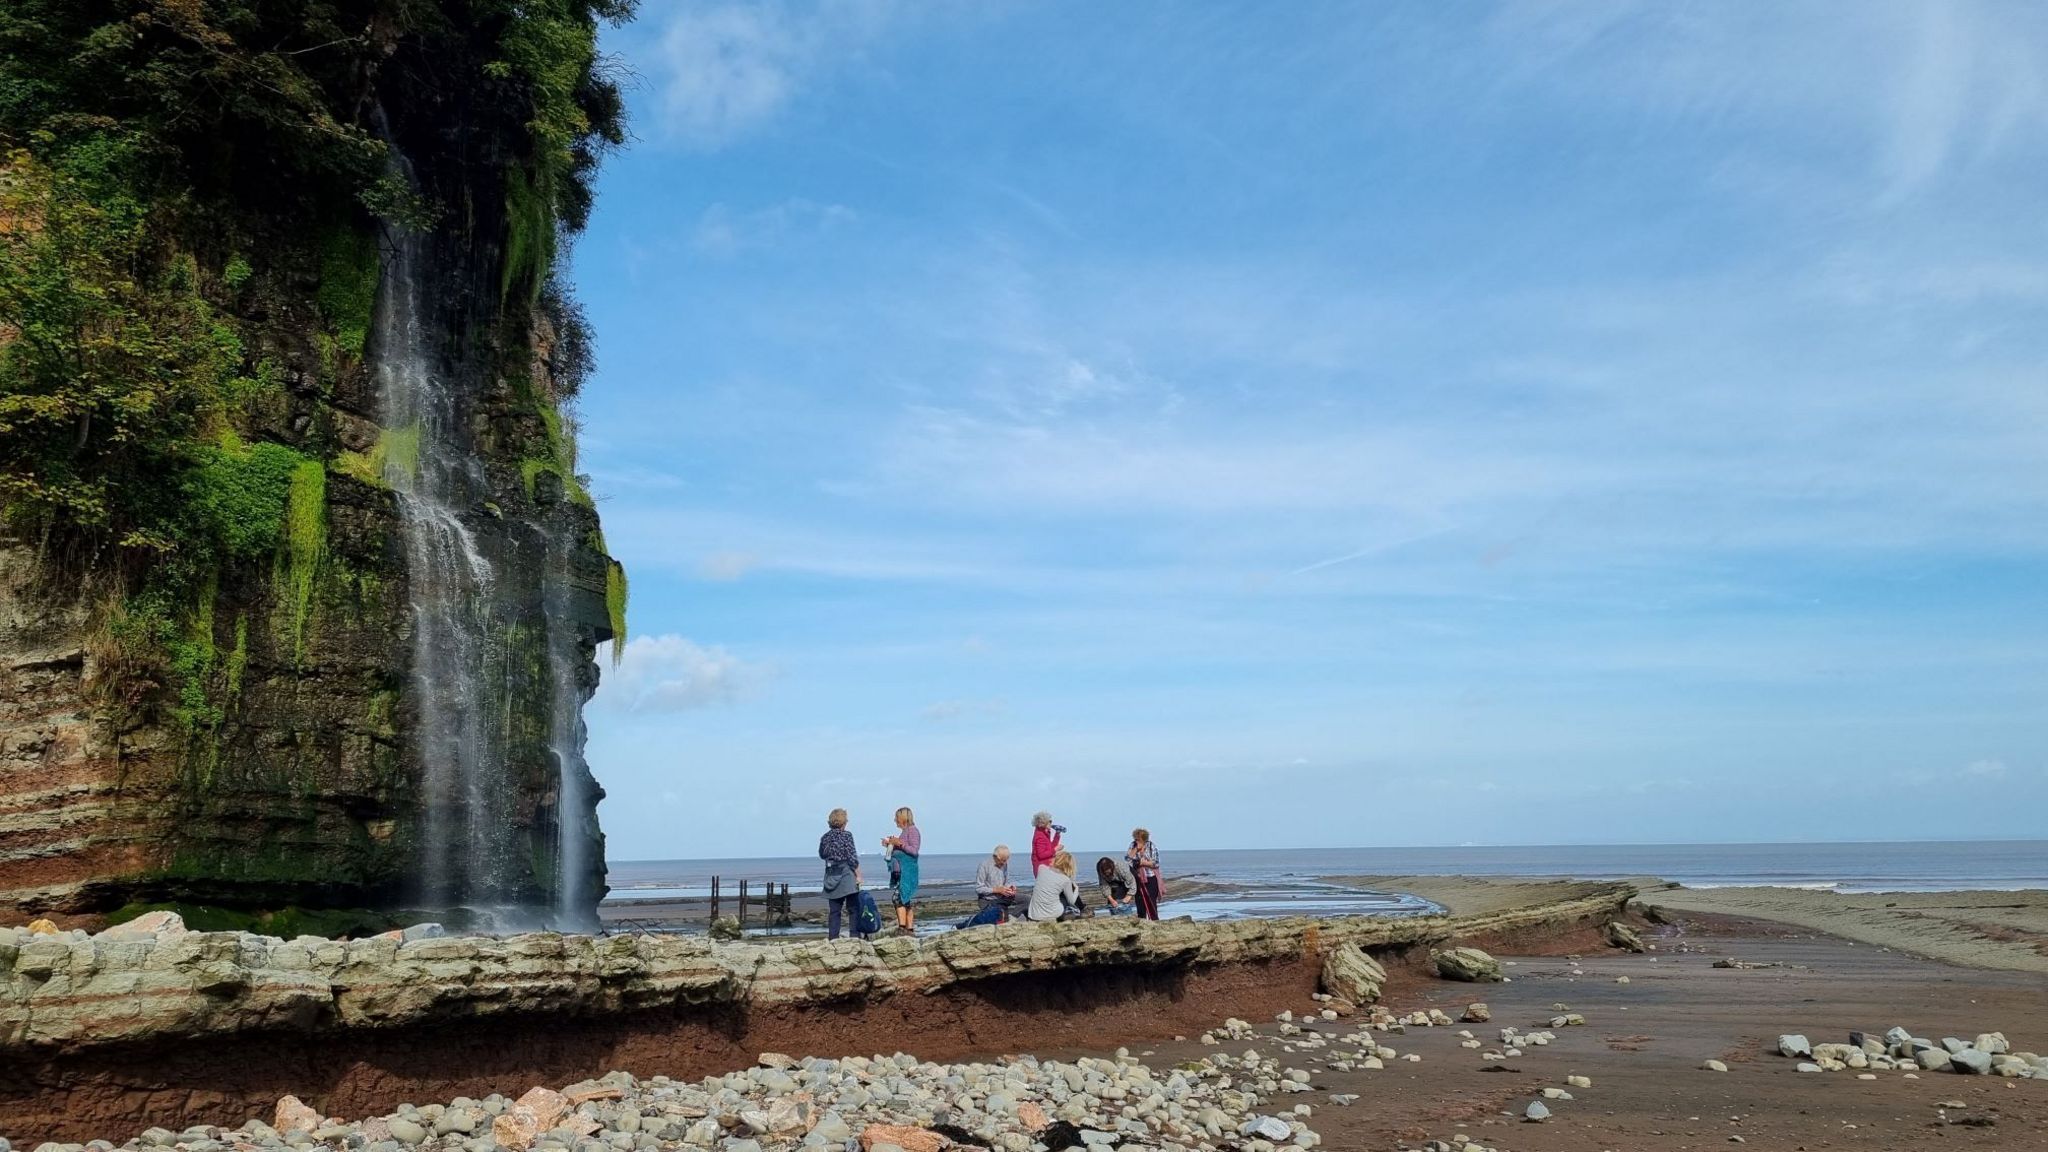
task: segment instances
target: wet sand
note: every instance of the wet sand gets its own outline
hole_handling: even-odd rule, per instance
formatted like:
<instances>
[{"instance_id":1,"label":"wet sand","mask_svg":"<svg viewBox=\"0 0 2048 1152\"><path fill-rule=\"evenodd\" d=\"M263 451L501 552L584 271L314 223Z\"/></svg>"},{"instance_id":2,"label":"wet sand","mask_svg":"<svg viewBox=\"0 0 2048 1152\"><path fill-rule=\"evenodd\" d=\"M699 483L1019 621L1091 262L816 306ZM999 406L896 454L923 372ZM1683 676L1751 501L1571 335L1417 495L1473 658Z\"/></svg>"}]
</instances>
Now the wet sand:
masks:
<instances>
[{"instance_id":1,"label":"wet sand","mask_svg":"<svg viewBox=\"0 0 2048 1152\"><path fill-rule=\"evenodd\" d=\"M1280 1101L1311 1103L1324 1148L1355 1150L1395 1149L1464 1135L1482 1145L1520 1152L1731 1147L1736 1135L1749 1147L1773 1149L1948 1147L2048 1148L2048 1081L1889 1071L1862 1082L1851 1072L1803 1074L1768 1049L1782 1032L1803 1032L1815 1042L1846 1041L1850 1030L1879 1031L1896 1024L1932 1038L2004 1031L2016 1050L2048 1050L2048 986L2031 974L1959 967L1766 922L1686 913L1681 923L1645 931L1658 950L1646 955L1605 952L1580 959L1512 957L1508 984L1467 985L1397 970L1385 1002L1398 1013L1437 1006L1456 1018L1469 1001L1485 1000L1493 1022L1421 1029L1379 1039L1402 1054L1421 1054L1420 1064L1397 1059L1380 1071L1333 1073L1313 1062L1330 1052L1283 1054L1283 1064L1311 1070L1316 1091ZM1497 1066L1458 1045L1461 1028L1493 1041L1503 1025L1542 1029L1560 1003L1586 1016L1586 1026L1555 1029L1557 1040ZM1540 1125L1520 1119L1526 1104L1575 1073L1593 1079L1569 1101L1546 1101L1554 1116ZM1182 1042L1146 1047L1155 1068L1220 1050ZM1257 1041L1227 1042L1226 1050L1276 1051L1280 1042L1267 1018ZM1715 970L1712 960L1729 954L1764 967ZM1348 1034L1349 1020L1308 1026ZM1347 1108L1329 1102L1337 1092L1360 1096ZM1727 1074L1702 1070L1709 1057L1726 1062Z\"/></svg>"},{"instance_id":2,"label":"wet sand","mask_svg":"<svg viewBox=\"0 0 2048 1152\"><path fill-rule=\"evenodd\" d=\"M1841 894L1825 891L1774 888L1660 889L1642 883L1644 904L1684 912L1713 913L1766 919L1961 965L2034 973L2048 973L2048 891Z\"/></svg>"}]
</instances>

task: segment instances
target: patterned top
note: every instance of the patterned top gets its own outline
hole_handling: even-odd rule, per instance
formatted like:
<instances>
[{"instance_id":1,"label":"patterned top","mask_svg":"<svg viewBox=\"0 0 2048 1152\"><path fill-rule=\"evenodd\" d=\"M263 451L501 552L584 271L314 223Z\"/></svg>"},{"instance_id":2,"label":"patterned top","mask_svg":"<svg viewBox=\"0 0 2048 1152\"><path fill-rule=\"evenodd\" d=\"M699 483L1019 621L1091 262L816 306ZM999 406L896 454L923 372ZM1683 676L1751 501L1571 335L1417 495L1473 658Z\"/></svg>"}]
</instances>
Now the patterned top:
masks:
<instances>
[{"instance_id":1,"label":"patterned top","mask_svg":"<svg viewBox=\"0 0 2048 1152\"><path fill-rule=\"evenodd\" d=\"M1148 840L1141 845L1135 843L1125 857L1140 878L1156 877L1159 873L1158 850L1155 842Z\"/></svg>"},{"instance_id":2,"label":"patterned top","mask_svg":"<svg viewBox=\"0 0 2048 1152\"><path fill-rule=\"evenodd\" d=\"M911 824L901 828L898 834L898 838L900 846L899 851L911 857L921 856L921 833L915 825Z\"/></svg>"},{"instance_id":3,"label":"patterned top","mask_svg":"<svg viewBox=\"0 0 2048 1152\"><path fill-rule=\"evenodd\" d=\"M826 862L840 864L850 868L857 868L859 864L858 848L852 834L844 828L829 829L821 838L818 856Z\"/></svg>"}]
</instances>

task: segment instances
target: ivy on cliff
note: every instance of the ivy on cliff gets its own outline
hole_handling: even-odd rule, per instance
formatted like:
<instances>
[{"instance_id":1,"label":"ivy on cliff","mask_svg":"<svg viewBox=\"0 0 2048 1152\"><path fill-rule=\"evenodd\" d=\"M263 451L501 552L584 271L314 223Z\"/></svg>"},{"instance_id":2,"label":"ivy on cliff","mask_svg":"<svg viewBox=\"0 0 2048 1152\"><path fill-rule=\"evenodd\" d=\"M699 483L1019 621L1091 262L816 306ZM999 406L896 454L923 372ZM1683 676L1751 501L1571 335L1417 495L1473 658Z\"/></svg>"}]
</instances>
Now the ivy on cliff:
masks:
<instances>
[{"instance_id":1,"label":"ivy on cliff","mask_svg":"<svg viewBox=\"0 0 2048 1152\"><path fill-rule=\"evenodd\" d=\"M597 25L630 19L637 0L12 0L0 5L0 530L122 575L123 599L108 618L109 674L130 699L169 686L173 717L195 732L219 727L219 700L234 695L246 654L246 620L237 619L231 656L214 651L212 604L222 571L269 561L287 636L302 656L316 572L324 550L326 468L370 477L416 466L419 429L388 430L372 455L352 460L335 445L252 415L282 409L282 370L269 356L276 331L311 302L329 330L309 335L327 375L364 355L377 287L379 221L425 230L502 197L481 219L498 228L502 299L526 307L542 296L561 241L587 221L598 160L625 139L620 93L597 50ZM573 329L567 355L587 371L587 334L572 301L556 291L540 307ZM393 161L392 140L410 137L435 168L413 181Z\"/></svg>"},{"instance_id":2,"label":"ivy on cliff","mask_svg":"<svg viewBox=\"0 0 2048 1152\"><path fill-rule=\"evenodd\" d=\"M0 518L12 532L50 532L162 554L193 544L179 539L163 481L203 465L198 449L261 375L246 364L234 302L269 254L240 245L251 236L323 237L319 299L335 351L362 355L376 283L367 214L419 227L439 211L394 170L375 115L384 62L397 57L445 91L474 93L461 128L506 196L503 291L533 301L543 286L561 234L581 228L591 205L590 179L602 154L624 140L622 100L595 47L598 22L630 19L636 0L10 0L0 17L0 401Z\"/></svg>"}]
</instances>

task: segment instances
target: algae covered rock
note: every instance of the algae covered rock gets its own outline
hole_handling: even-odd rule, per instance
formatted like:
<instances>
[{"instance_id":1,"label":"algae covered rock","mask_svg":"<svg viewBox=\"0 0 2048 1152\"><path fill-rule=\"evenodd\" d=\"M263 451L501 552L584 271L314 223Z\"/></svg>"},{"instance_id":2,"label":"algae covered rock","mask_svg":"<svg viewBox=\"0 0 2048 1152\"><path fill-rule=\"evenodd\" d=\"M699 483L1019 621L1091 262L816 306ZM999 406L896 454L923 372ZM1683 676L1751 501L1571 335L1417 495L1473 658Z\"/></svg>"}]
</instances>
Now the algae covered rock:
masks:
<instances>
[{"instance_id":1,"label":"algae covered rock","mask_svg":"<svg viewBox=\"0 0 2048 1152\"><path fill-rule=\"evenodd\" d=\"M1603 928L1603 936L1607 943L1614 947L1633 953L1645 953L1646 946L1635 929L1619 920L1607 922Z\"/></svg>"},{"instance_id":2,"label":"algae covered rock","mask_svg":"<svg viewBox=\"0 0 2048 1152\"><path fill-rule=\"evenodd\" d=\"M1446 979L1464 982L1501 982L1504 978L1500 963L1488 953L1473 947L1456 947L1431 952L1431 960L1440 976Z\"/></svg>"},{"instance_id":3,"label":"algae covered rock","mask_svg":"<svg viewBox=\"0 0 2048 1152\"><path fill-rule=\"evenodd\" d=\"M1346 943L1330 951L1324 960L1320 978L1323 991L1355 1005L1377 1002L1386 980L1386 973L1383 967L1354 943Z\"/></svg>"}]
</instances>

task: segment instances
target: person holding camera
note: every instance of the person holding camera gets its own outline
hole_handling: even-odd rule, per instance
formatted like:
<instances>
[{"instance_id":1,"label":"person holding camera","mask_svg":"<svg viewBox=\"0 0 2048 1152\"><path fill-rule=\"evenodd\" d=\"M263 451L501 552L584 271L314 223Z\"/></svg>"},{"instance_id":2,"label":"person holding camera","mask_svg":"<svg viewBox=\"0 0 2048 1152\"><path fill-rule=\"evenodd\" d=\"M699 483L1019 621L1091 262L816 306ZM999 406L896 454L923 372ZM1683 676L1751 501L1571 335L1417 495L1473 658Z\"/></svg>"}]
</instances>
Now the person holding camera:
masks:
<instances>
[{"instance_id":1,"label":"person holding camera","mask_svg":"<svg viewBox=\"0 0 2048 1152\"><path fill-rule=\"evenodd\" d=\"M1131 846L1126 855L1126 861L1136 880L1136 900L1139 916L1144 919L1158 920L1162 889L1158 850L1147 829L1138 828L1133 831Z\"/></svg>"},{"instance_id":2,"label":"person holding camera","mask_svg":"<svg viewBox=\"0 0 2048 1152\"><path fill-rule=\"evenodd\" d=\"M1052 815L1044 810L1034 814L1032 822L1034 829L1032 845L1032 875L1035 882L1040 871L1051 862L1062 846L1062 837L1066 830L1063 826L1054 823Z\"/></svg>"}]
</instances>

